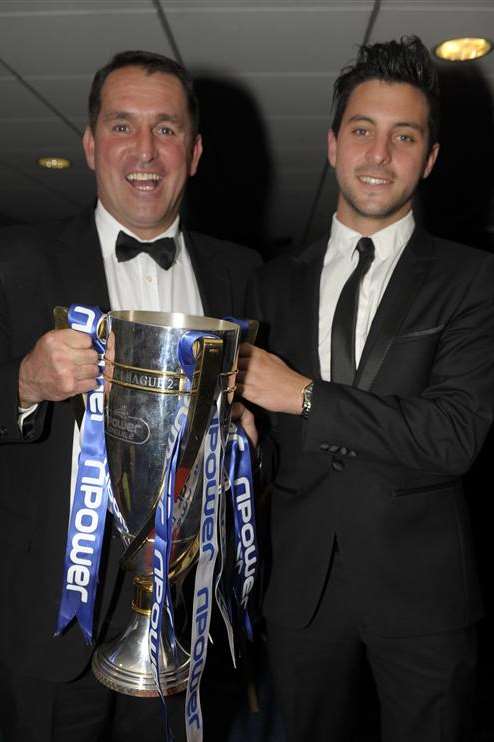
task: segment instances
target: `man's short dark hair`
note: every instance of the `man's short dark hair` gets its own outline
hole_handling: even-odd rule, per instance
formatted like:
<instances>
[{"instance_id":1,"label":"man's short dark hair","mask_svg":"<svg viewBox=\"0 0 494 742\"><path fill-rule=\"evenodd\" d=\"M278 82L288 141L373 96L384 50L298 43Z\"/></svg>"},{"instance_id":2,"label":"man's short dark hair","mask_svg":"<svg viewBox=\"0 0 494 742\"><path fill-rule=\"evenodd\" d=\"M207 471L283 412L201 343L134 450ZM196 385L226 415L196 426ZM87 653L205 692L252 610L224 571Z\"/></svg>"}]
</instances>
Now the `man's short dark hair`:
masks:
<instances>
[{"instance_id":1,"label":"man's short dark hair","mask_svg":"<svg viewBox=\"0 0 494 742\"><path fill-rule=\"evenodd\" d=\"M355 64L343 68L334 85L333 96L334 115L332 125L333 131L337 136L350 94L359 84L374 79L392 83L407 83L419 89L426 97L429 108L428 126L429 130L429 148L438 141L439 129L439 90L438 75L428 50L417 36L404 36L398 41L393 41L360 47Z\"/></svg>"},{"instance_id":2,"label":"man's short dark hair","mask_svg":"<svg viewBox=\"0 0 494 742\"><path fill-rule=\"evenodd\" d=\"M186 97L188 111L190 116L193 138L197 135L199 128L199 110L198 101L194 90L193 79L189 72L181 65L168 57L156 53L139 50L131 50L117 53L106 65L98 70L94 76L90 91L88 104L89 120L90 127L94 132L101 107L101 92L105 81L112 71L126 67L132 66L141 68L149 74L158 72L174 76L180 81Z\"/></svg>"}]
</instances>

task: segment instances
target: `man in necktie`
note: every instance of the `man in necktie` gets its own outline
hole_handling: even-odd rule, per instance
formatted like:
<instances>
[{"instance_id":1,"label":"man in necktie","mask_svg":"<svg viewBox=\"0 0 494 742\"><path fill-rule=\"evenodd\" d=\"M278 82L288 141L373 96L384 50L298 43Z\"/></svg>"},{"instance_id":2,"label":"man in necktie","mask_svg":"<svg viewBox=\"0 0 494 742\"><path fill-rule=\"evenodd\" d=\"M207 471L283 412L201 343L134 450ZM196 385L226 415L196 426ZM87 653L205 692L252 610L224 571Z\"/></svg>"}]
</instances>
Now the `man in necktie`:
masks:
<instances>
[{"instance_id":1,"label":"man in necktie","mask_svg":"<svg viewBox=\"0 0 494 742\"><path fill-rule=\"evenodd\" d=\"M90 670L92 648L85 645L79 626L71 624L61 637L54 638L62 579L66 535L79 441L69 398L96 387L96 356L87 335L70 330L52 330L52 307L79 302L107 309L162 311L211 316L242 315L246 279L260 260L253 251L187 230L180 222L179 212L187 179L195 173L202 153L197 103L190 74L171 59L149 52L133 51L119 53L95 75L89 96L89 122L82 140L88 165L96 173L97 203L63 224L8 228L1 233L0 272L0 375L3 383L0 407L0 605L0 735L10 742L93 742L99 738L121 742L138 739L153 742L164 737L159 700L118 696L95 681ZM96 641L116 634L127 625L130 601L127 584L115 591L121 546L109 527L99 587L95 629ZM168 703L176 742L184 737L183 698ZM214 735L208 708L206 676L205 733Z\"/></svg>"},{"instance_id":2,"label":"man in necktie","mask_svg":"<svg viewBox=\"0 0 494 742\"><path fill-rule=\"evenodd\" d=\"M269 352L245 344L241 349L239 387L246 399L270 411L269 443L277 445L277 465L271 486L271 561L264 603L272 668L290 742L342 742L349 739L359 714L358 693L362 665L369 664L380 701L382 742L471 742L476 653L475 625L483 611L474 560L472 540L461 480L480 449L492 420L494 404L494 259L488 254L432 237L415 222L411 202L420 180L430 174L438 153L438 84L430 56L417 37L361 47L356 63L341 72L334 89L335 112L328 140L328 155L339 185L339 197L329 237L305 249L298 257L282 257L258 272L250 293L248 314L264 321Z\"/></svg>"}]
</instances>

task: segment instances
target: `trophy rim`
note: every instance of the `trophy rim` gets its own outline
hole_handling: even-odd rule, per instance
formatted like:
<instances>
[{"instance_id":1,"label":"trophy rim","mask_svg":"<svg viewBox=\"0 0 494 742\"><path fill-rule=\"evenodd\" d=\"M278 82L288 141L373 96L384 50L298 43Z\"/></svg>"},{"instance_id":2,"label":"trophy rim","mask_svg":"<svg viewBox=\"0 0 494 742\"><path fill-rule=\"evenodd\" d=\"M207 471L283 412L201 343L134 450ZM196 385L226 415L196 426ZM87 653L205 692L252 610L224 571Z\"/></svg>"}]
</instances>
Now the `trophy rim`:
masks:
<instances>
[{"instance_id":1,"label":"trophy rim","mask_svg":"<svg viewBox=\"0 0 494 742\"><path fill-rule=\"evenodd\" d=\"M238 325L227 320L205 316L185 314L181 313L135 310L119 310L110 312L109 316L114 319L125 322L141 325L158 327L164 329L189 329L211 331L239 331Z\"/></svg>"}]
</instances>

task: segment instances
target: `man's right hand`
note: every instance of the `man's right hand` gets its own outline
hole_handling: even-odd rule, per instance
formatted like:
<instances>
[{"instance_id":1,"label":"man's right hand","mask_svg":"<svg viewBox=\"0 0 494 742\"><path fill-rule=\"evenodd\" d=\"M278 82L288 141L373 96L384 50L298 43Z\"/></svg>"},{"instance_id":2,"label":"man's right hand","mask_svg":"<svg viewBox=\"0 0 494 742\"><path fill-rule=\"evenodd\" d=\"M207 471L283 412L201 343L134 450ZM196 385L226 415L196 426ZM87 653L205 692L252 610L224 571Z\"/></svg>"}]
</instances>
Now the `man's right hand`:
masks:
<instances>
[{"instance_id":1,"label":"man's right hand","mask_svg":"<svg viewBox=\"0 0 494 742\"><path fill-rule=\"evenodd\" d=\"M92 348L92 342L89 335L70 329L49 331L39 339L33 349L21 361L19 373L19 403L21 407L28 407L45 400L60 401L80 393L87 392L97 387L96 379L99 373L97 352Z\"/></svg>"}]
</instances>

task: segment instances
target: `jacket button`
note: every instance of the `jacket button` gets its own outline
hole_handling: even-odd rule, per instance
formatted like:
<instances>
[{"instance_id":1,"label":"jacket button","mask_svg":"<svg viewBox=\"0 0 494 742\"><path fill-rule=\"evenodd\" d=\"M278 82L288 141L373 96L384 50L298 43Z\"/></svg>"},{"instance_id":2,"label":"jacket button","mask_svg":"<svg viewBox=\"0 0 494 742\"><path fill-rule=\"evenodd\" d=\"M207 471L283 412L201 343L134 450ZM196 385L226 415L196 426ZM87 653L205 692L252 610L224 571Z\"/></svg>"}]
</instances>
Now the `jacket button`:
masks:
<instances>
[{"instance_id":1,"label":"jacket button","mask_svg":"<svg viewBox=\"0 0 494 742\"><path fill-rule=\"evenodd\" d=\"M343 461L337 459L333 459L332 464L331 463L333 470L340 472L344 470L345 466Z\"/></svg>"},{"instance_id":2,"label":"jacket button","mask_svg":"<svg viewBox=\"0 0 494 742\"><path fill-rule=\"evenodd\" d=\"M357 452L356 452L353 450L349 450L348 453L349 456L352 457L357 457Z\"/></svg>"},{"instance_id":3,"label":"jacket button","mask_svg":"<svg viewBox=\"0 0 494 742\"><path fill-rule=\"evenodd\" d=\"M340 450L341 455L346 456L348 453L348 449L346 447L342 447Z\"/></svg>"},{"instance_id":4,"label":"jacket button","mask_svg":"<svg viewBox=\"0 0 494 742\"><path fill-rule=\"evenodd\" d=\"M330 453L334 453L332 454L339 452L340 448L340 447L336 445L332 445L328 447L330 448L329 449Z\"/></svg>"},{"instance_id":5,"label":"jacket button","mask_svg":"<svg viewBox=\"0 0 494 742\"><path fill-rule=\"evenodd\" d=\"M320 444L320 450L324 452L327 452L329 449L329 444L326 442L324 442Z\"/></svg>"}]
</instances>

